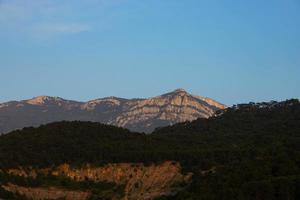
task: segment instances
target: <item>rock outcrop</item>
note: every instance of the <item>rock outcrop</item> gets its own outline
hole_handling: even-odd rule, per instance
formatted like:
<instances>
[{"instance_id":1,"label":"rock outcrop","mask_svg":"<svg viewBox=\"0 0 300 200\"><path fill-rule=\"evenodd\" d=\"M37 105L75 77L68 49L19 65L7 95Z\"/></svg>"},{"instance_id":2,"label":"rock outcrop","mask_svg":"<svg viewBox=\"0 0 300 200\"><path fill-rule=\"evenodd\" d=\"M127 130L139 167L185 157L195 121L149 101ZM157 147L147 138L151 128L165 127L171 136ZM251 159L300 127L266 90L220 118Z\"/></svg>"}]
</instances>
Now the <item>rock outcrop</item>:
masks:
<instances>
[{"instance_id":1,"label":"rock outcrop","mask_svg":"<svg viewBox=\"0 0 300 200\"><path fill-rule=\"evenodd\" d=\"M194 120L198 118L207 118L214 115L215 111L226 108L225 106L209 98L191 95L181 88L176 90L163 95L147 99L126 99L114 97L110 97L84 102L80 102L67 100L57 97L40 96L29 100L19 101L14 101L0 104L0 133L6 133L12 130L30 126L37 126L56 121L72 121L74 120L99 122L127 128L134 131L151 133L155 128L174 124L175 123Z\"/></svg>"},{"instance_id":2,"label":"rock outcrop","mask_svg":"<svg viewBox=\"0 0 300 200\"><path fill-rule=\"evenodd\" d=\"M102 167L92 167L88 165L85 167L77 169L73 168L66 164L53 169L42 169L38 170L34 169L12 169L7 172L12 175L28 178L28 177L35 178L38 174L42 173L46 174L50 173L54 176L62 177L63 176L75 181L110 182L114 183L117 185L125 185L123 197L115 196L111 196L110 199L135 200L150 200L165 195L170 195L175 194L189 184L191 180L192 174L183 174L180 163L168 161L158 165L153 164L146 167L144 164L123 163L117 164L109 164ZM11 184L2 186L8 191L23 195L34 200L41 199L52 199L63 198L69 199L84 200L90 195L87 191L77 192L79 191L68 191L52 187L47 189L43 188L26 188Z\"/></svg>"},{"instance_id":3,"label":"rock outcrop","mask_svg":"<svg viewBox=\"0 0 300 200\"><path fill-rule=\"evenodd\" d=\"M86 200L89 196L90 194L86 192L74 191L65 190L58 188L53 187L49 188L38 188L24 187L12 184L10 184L2 186L6 191L26 197L26 199L35 200L56 200L60 199L69 200Z\"/></svg>"}]
</instances>

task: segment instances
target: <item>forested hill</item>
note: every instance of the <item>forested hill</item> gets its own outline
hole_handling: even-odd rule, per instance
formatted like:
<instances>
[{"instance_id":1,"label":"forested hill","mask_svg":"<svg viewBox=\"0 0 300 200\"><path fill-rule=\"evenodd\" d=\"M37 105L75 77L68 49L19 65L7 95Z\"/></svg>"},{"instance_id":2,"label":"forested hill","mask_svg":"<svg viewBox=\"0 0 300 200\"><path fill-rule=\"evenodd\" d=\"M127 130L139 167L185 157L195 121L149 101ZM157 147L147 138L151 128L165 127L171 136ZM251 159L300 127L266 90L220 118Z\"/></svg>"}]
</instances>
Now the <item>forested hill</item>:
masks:
<instances>
[{"instance_id":1,"label":"forested hill","mask_svg":"<svg viewBox=\"0 0 300 200\"><path fill-rule=\"evenodd\" d=\"M300 103L298 99L292 99L287 101L279 102L274 101L259 103L239 104L217 112L215 117L212 117L208 119L202 119L200 118L192 122L179 123L171 126L156 129L153 134L176 134L199 133L203 134L208 133L212 134L215 133L219 135L223 133L226 133L230 135L234 133L249 134L254 134L260 132L263 134L270 133L274 134L281 132L287 134L299 133Z\"/></svg>"},{"instance_id":2,"label":"forested hill","mask_svg":"<svg viewBox=\"0 0 300 200\"><path fill-rule=\"evenodd\" d=\"M221 157L224 153L224 149L238 152L243 148L255 149L279 146L288 143L286 149L295 152L299 150L300 122L300 104L298 100L290 100L286 102L262 104L243 104L229 108L214 118L206 119L199 119L192 122L181 123L173 126L158 129L150 135L130 132L129 130L112 126L89 122L59 122L41 126L38 128L25 128L19 131L15 131L0 137L0 167L12 167L22 165L30 165L47 166L53 164L61 164L66 162L71 164L92 163L100 164L112 162L154 162L171 159L189 163L193 159L196 163L203 162L203 157L200 159L199 155L205 152L219 152L216 156Z\"/></svg>"},{"instance_id":3,"label":"forested hill","mask_svg":"<svg viewBox=\"0 0 300 200\"><path fill-rule=\"evenodd\" d=\"M96 165L122 162L133 163L142 162L148 164L171 160L180 162L186 171L194 173L192 185L171 199L300 199L300 104L298 100L291 100L283 102L276 102L257 104L252 103L240 105L230 108L209 119L199 119L192 122L179 124L157 130L151 135L133 133L125 129L88 122L64 122L54 123L36 128L26 128L20 131L16 131L0 137L0 165L2 169L24 166L47 167L67 163L76 166L88 163Z\"/></svg>"}]
</instances>

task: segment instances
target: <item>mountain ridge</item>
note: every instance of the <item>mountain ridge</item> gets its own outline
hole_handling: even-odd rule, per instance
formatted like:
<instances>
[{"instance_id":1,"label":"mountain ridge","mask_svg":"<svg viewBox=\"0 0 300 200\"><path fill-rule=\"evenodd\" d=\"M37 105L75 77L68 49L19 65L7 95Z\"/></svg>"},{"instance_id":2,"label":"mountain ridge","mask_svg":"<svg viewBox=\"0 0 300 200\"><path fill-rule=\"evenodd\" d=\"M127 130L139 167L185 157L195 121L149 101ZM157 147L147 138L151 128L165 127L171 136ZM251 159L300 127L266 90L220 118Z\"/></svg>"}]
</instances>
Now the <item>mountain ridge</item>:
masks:
<instances>
[{"instance_id":1,"label":"mountain ridge","mask_svg":"<svg viewBox=\"0 0 300 200\"><path fill-rule=\"evenodd\" d=\"M212 99L205 97L192 95L183 89L176 89L174 91L150 98L137 98L129 99L111 96L111 97L98 98L84 102L65 99L60 97L42 96L38 96L31 99L18 101L12 101L0 104L0 133L5 133L10 131L28 126L36 126L52 122L65 120L70 121L76 120L83 121L91 121L104 123L127 128L133 131L146 132L152 132L155 128L174 124L179 122L190 121L200 118L207 118L213 116L217 110L226 108L226 106Z\"/></svg>"}]
</instances>

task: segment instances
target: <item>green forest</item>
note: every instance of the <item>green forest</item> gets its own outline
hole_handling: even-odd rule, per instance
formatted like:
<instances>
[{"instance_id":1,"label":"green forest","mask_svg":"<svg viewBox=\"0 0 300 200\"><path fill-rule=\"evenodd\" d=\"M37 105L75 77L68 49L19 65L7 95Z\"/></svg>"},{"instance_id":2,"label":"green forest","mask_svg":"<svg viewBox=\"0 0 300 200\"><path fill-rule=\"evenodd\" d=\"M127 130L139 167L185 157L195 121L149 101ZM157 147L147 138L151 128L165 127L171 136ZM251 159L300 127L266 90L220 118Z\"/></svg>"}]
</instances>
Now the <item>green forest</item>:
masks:
<instances>
[{"instance_id":1,"label":"green forest","mask_svg":"<svg viewBox=\"0 0 300 200\"><path fill-rule=\"evenodd\" d=\"M35 128L31 127L16 131L0 136L0 168L3 170L20 166L51 167L66 163L76 166L82 166L87 163L100 166L109 163L118 163L123 162L151 164L170 160L180 162L185 172L194 172L193 180L191 185L185 190L171 197L161 197L160 200L166 199L185 200L230 200L234 199L257 200L295 200L300 199L300 104L298 100L290 100L282 102L254 103L237 105L219 112L214 117L207 119L199 119L192 122L186 122L167 127L156 129L152 134L134 133L122 128L91 122L57 122ZM86 183L68 183L73 187L86 187ZM7 181L5 177L0 177L0 183ZM204 175L203 171L208 171Z\"/></svg>"}]
</instances>

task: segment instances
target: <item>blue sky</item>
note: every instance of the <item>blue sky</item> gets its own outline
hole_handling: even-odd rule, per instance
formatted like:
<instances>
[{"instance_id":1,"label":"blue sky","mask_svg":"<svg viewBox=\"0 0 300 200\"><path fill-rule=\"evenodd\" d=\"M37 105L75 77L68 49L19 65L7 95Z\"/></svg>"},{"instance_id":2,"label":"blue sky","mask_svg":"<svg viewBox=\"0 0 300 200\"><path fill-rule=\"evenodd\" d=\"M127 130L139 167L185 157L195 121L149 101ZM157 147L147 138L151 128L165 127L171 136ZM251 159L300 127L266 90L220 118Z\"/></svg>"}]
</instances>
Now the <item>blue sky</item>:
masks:
<instances>
[{"instance_id":1,"label":"blue sky","mask_svg":"<svg viewBox=\"0 0 300 200\"><path fill-rule=\"evenodd\" d=\"M275 100L284 100L290 98L300 98L300 0L253 0L249 1L239 0L93 0L0 0L0 102L25 99L40 95L60 96L68 99L87 100L105 96L138 97L151 97L178 88L184 88L192 93L213 98L228 105L241 102Z\"/></svg>"}]
</instances>

